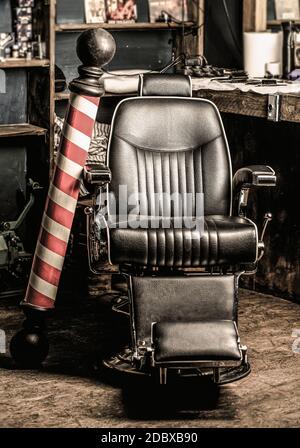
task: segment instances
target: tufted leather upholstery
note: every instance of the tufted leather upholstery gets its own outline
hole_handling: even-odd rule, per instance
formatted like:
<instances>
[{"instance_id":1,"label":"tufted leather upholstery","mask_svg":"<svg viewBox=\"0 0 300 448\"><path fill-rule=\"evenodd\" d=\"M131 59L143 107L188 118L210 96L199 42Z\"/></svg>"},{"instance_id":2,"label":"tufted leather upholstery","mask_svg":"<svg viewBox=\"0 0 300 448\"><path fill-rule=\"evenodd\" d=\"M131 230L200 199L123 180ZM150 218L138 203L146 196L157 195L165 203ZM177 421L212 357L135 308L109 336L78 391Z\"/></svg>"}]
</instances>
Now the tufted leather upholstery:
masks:
<instances>
[{"instance_id":1,"label":"tufted leather upholstery","mask_svg":"<svg viewBox=\"0 0 300 448\"><path fill-rule=\"evenodd\" d=\"M111 253L115 263L130 263L146 266L171 267L189 267L243 264L254 263L257 257L257 239L256 228L251 221L242 218L218 216L207 216L205 219L203 232L196 230L171 228L145 229L141 228L133 229L111 229Z\"/></svg>"},{"instance_id":2,"label":"tufted leather upholstery","mask_svg":"<svg viewBox=\"0 0 300 448\"><path fill-rule=\"evenodd\" d=\"M155 359L156 363L161 364L167 363L167 365L180 362L203 361L241 361L241 353L238 346L237 339L237 331L233 321L224 321L203 322L165 322L154 325L154 332L153 336L155 352Z\"/></svg>"},{"instance_id":3,"label":"tufted leather upholstery","mask_svg":"<svg viewBox=\"0 0 300 448\"><path fill-rule=\"evenodd\" d=\"M164 97L141 97L123 101L118 107L113 121L111 139L108 152L108 165L113 174L110 190L119 199L119 185L127 185L127 198L141 192L139 203L128 206L127 213L135 214L140 225L150 217L157 217L158 228L146 230L142 224L136 229L115 228L110 230L110 239L111 245L110 256L113 263L129 263L152 266L187 267L222 265L255 262L257 253L257 230L254 224L246 219L231 217L232 193L232 181L231 162L227 143L219 113L212 103L201 99ZM195 198L197 193L203 194L205 222L203 231L191 230L185 227L174 228L174 217L183 215L189 205L184 203L181 209L176 200L155 201L155 193L189 193ZM196 201L192 201L188 216L196 217ZM165 220L170 218L172 228L164 229ZM124 220L117 209L116 222Z\"/></svg>"},{"instance_id":4,"label":"tufted leather upholstery","mask_svg":"<svg viewBox=\"0 0 300 448\"><path fill-rule=\"evenodd\" d=\"M178 74L160 74L159 76L156 74L148 74L144 75L140 75L139 86L138 90L141 96L165 96L188 97L192 97L192 85L190 77L184 75Z\"/></svg>"},{"instance_id":5,"label":"tufted leather upholstery","mask_svg":"<svg viewBox=\"0 0 300 448\"><path fill-rule=\"evenodd\" d=\"M135 332L138 345L143 345L142 340L151 345L151 327L153 322L185 322L187 323L205 321L219 321L228 320L235 321L237 318L237 302L238 298L235 292L235 287L237 281L235 275L213 275L209 274L204 276L185 276L181 275L163 276L133 276L131 280L132 284L132 294L133 298L132 303L135 322Z\"/></svg>"}]
</instances>

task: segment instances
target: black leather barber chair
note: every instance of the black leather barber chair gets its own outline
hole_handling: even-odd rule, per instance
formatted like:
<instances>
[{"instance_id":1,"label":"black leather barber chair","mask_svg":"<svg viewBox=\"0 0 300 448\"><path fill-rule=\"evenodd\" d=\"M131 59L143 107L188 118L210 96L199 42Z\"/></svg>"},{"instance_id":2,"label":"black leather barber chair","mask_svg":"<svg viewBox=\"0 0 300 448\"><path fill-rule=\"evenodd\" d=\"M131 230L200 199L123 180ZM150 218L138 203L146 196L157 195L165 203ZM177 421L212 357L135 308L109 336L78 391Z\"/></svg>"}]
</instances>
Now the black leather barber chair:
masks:
<instances>
[{"instance_id":1,"label":"black leather barber chair","mask_svg":"<svg viewBox=\"0 0 300 448\"><path fill-rule=\"evenodd\" d=\"M275 172L269 166L250 166L240 170L233 177L229 149L220 114L212 102L191 97L191 83L189 77L181 75L161 75L151 74L140 77L140 97L122 100L114 115L107 157L107 166L90 166L85 168L85 182L96 186L97 205L90 220L90 256L96 258L94 247L100 247L100 254L106 253L110 262L119 266L128 281L131 336L131 347L125 354L115 358L128 363L137 372L149 374L160 372L160 382L165 385L168 375L211 375L216 383L230 382L246 375L251 370L247 358L247 348L241 344L238 329L238 285L241 274L254 274L258 263L264 252L263 236L271 216L267 214L260 236L256 224L246 217L249 191L254 187L270 187L276 184ZM111 367L115 361L111 360L105 363Z\"/></svg>"}]
</instances>

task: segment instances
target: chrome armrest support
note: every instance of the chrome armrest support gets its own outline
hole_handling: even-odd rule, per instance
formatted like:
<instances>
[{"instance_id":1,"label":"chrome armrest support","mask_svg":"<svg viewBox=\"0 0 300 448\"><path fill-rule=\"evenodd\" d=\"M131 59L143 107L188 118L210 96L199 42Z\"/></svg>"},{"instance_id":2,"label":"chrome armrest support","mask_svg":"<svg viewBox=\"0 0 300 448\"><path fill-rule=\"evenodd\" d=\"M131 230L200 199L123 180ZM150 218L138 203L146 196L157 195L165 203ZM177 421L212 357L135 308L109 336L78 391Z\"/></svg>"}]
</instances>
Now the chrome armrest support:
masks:
<instances>
[{"instance_id":1,"label":"chrome armrest support","mask_svg":"<svg viewBox=\"0 0 300 448\"><path fill-rule=\"evenodd\" d=\"M234 199L238 201L237 204L237 215L242 217L246 216L246 211L248 204L250 189L254 187L275 187L277 182L276 174L272 168L268 166L260 165L254 165L245 167L237 171L233 179L233 195Z\"/></svg>"},{"instance_id":2,"label":"chrome armrest support","mask_svg":"<svg viewBox=\"0 0 300 448\"><path fill-rule=\"evenodd\" d=\"M93 274L100 274L105 271L105 267L109 261L108 256L109 232L107 226L106 217L103 210L102 195L105 193L107 185L111 182L111 172L109 168L102 164L91 164L85 166L83 172L83 180L86 187L92 195L93 205L85 208L87 233L87 245L89 269Z\"/></svg>"},{"instance_id":3,"label":"chrome armrest support","mask_svg":"<svg viewBox=\"0 0 300 448\"><path fill-rule=\"evenodd\" d=\"M254 187L275 187L277 182L276 174L272 168L268 166L258 165L252 165L238 170L233 179L233 193L235 201L235 210L237 215L241 217L246 217L250 190ZM267 228L272 219L272 213L266 213L265 215L261 233L259 237L258 246L258 262L263 257L265 249L264 238Z\"/></svg>"},{"instance_id":4,"label":"chrome armrest support","mask_svg":"<svg viewBox=\"0 0 300 448\"><path fill-rule=\"evenodd\" d=\"M112 178L110 169L106 166L103 164L89 164L84 167L83 174L83 180L85 185L89 192L91 189L91 187L102 187L105 185L110 183Z\"/></svg>"}]
</instances>

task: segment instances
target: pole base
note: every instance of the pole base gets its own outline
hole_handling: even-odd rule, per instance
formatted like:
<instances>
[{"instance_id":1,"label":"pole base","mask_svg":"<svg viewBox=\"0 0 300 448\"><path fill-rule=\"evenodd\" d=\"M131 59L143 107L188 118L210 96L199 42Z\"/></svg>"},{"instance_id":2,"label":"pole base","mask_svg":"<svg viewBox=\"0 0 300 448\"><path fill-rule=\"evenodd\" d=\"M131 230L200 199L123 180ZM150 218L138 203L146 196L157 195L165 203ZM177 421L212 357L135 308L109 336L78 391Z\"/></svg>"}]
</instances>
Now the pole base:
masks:
<instances>
[{"instance_id":1,"label":"pole base","mask_svg":"<svg viewBox=\"0 0 300 448\"><path fill-rule=\"evenodd\" d=\"M44 333L33 330L23 329L15 335L12 339L10 345L10 352L13 359L19 367L32 369L35 368L39 368L42 363L46 358L48 354L49 350L49 344L46 336Z\"/></svg>"},{"instance_id":2,"label":"pole base","mask_svg":"<svg viewBox=\"0 0 300 448\"><path fill-rule=\"evenodd\" d=\"M110 358L103 361L103 366L112 372L120 374L124 376L151 378L153 375L155 369L142 371L137 369L132 362L132 356L133 352L130 348L126 348L124 351ZM241 366L232 368L223 368L219 369L219 374L218 385L223 385L240 380L248 376L252 370L249 362L244 362ZM168 376L174 380L194 378L202 378L211 379L212 383L214 380L214 369L207 369L203 370L190 368L192 369L168 369Z\"/></svg>"},{"instance_id":3,"label":"pole base","mask_svg":"<svg viewBox=\"0 0 300 448\"><path fill-rule=\"evenodd\" d=\"M18 366L22 368L38 368L47 357L49 350L49 345L46 333L45 313L29 307L23 307L26 318L23 324L23 328L11 339L10 346L10 352L13 359Z\"/></svg>"}]
</instances>

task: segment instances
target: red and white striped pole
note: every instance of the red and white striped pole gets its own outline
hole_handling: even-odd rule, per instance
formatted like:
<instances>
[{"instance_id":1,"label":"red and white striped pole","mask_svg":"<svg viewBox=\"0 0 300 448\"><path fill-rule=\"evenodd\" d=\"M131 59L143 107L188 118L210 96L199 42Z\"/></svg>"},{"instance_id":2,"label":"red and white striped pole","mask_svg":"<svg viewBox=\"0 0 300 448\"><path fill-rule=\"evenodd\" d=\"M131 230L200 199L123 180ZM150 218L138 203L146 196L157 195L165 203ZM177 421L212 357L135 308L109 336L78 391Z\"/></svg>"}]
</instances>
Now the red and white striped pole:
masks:
<instances>
[{"instance_id":1,"label":"red and white striped pole","mask_svg":"<svg viewBox=\"0 0 300 448\"><path fill-rule=\"evenodd\" d=\"M100 98L71 93L69 105L62 134L62 138L53 176L49 190L34 258L26 295L22 305L32 306L47 309L54 308L57 291L63 266L79 193L79 183L83 167L86 161Z\"/></svg>"},{"instance_id":2,"label":"red and white striped pole","mask_svg":"<svg viewBox=\"0 0 300 448\"><path fill-rule=\"evenodd\" d=\"M72 82L69 87L71 93L69 105L66 114L62 139L54 173L50 186L47 199L39 237L37 244L27 291L22 305L31 306L46 309L53 308L56 297L74 216L78 200L80 179L87 157L100 99L104 92L100 80L102 74L101 67L111 60L115 51L115 43L111 35L103 29L85 31L80 37L77 44L77 52L84 65L79 68L80 77Z\"/></svg>"},{"instance_id":3,"label":"red and white striped pole","mask_svg":"<svg viewBox=\"0 0 300 448\"><path fill-rule=\"evenodd\" d=\"M37 332L41 319L41 312L54 308L58 288L74 216L78 200L80 179L87 157L100 99L104 92L101 77L103 73L101 67L110 62L114 55L116 47L113 37L106 31L102 29L94 29L82 33L77 42L77 54L83 64L78 68L79 76L68 85L71 92L69 104L65 118L65 122L53 177L50 184L39 236L36 248L27 290L25 297L21 304L26 313L25 329L14 338L11 345L11 351L14 358L18 361L26 356L26 349L30 358L35 356L28 353L33 350L28 343L28 333ZM23 354L18 353L22 348ZM18 344L15 339L19 339Z\"/></svg>"}]
</instances>

